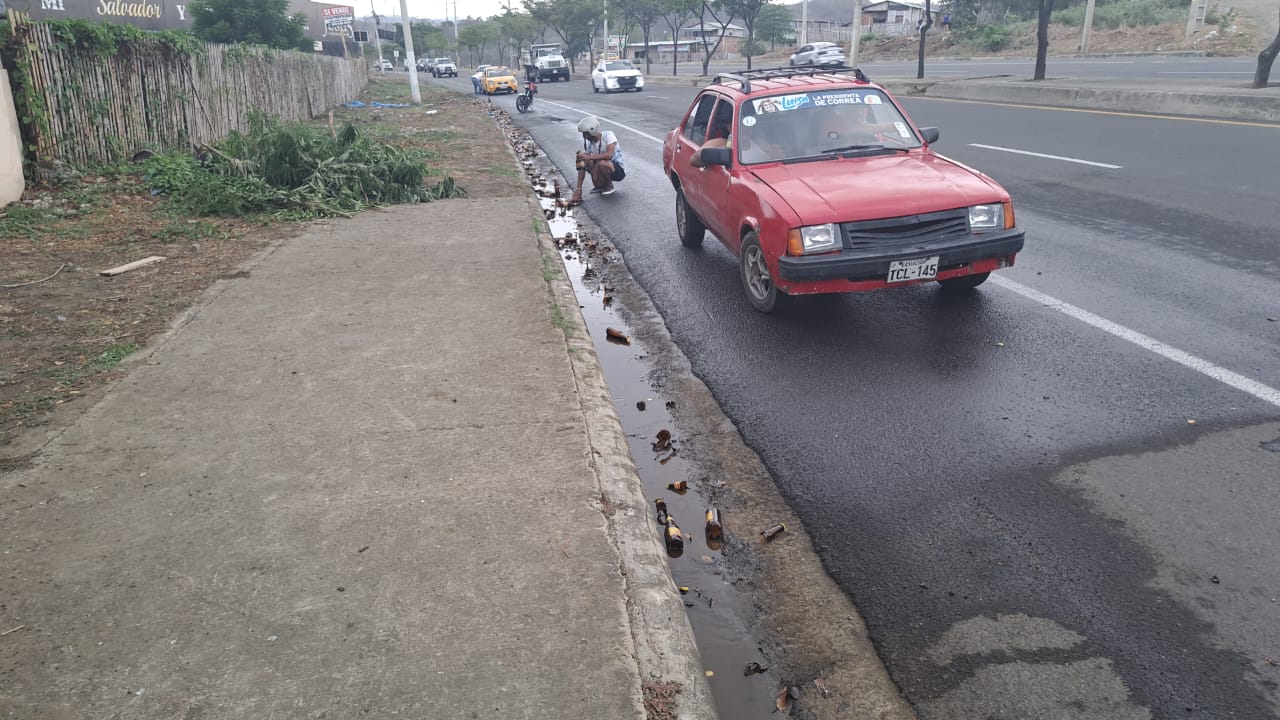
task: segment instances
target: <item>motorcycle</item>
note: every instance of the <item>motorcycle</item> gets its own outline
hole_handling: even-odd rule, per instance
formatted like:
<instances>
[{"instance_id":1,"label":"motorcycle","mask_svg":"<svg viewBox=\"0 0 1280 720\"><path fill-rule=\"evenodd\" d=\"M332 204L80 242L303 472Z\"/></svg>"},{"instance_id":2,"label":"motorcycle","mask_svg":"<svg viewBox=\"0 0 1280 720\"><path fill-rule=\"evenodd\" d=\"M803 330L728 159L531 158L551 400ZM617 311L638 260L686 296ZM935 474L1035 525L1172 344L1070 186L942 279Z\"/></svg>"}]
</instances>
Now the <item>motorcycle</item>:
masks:
<instances>
[{"instance_id":1,"label":"motorcycle","mask_svg":"<svg viewBox=\"0 0 1280 720\"><path fill-rule=\"evenodd\" d=\"M537 91L537 86L535 81L528 81L524 92L516 99L516 107L519 112L524 113L529 110L533 103L533 98Z\"/></svg>"}]
</instances>

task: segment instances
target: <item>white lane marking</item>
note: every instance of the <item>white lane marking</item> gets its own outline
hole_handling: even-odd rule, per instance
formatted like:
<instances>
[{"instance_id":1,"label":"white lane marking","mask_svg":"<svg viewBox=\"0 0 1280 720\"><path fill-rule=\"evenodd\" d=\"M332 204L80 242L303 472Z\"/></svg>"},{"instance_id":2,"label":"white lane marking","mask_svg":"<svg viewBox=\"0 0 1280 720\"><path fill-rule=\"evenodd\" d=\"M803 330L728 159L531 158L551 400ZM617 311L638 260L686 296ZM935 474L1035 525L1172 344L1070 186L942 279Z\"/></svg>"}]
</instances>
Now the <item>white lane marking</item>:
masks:
<instances>
[{"instance_id":1,"label":"white lane marking","mask_svg":"<svg viewBox=\"0 0 1280 720\"><path fill-rule=\"evenodd\" d=\"M1119 338L1243 392L1258 399L1280 407L1280 391L1264 384L1154 339L1148 336L1002 276L992 275L990 282ZM623 124L601 117L605 121L612 122L660 145L661 140ZM550 104L576 112L586 113L573 107L546 101Z\"/></svg>"},{"instance_id":2,"label":"white lane marking","mask_svg":"<svg viewBox=\"0 0 1280 720\"><path fill-rule=\"evenodd\" d=\"M655 137L635 128L600 115L595 115L603 121L608 122L628 130L640 136L662 145L662 139ZM594 115L592 113L564 104L544 100L539 102L541 102L585 115Z\"/></svg>"},{"instance_id":3,"label":"white lane marking","mask_svg":"<svg viewBox=\"0 0 1280 720\"><path fill-rule=\"evenodd\" d=\"M1033 152L1004 147L974 143L970 143L970 146L980 148L1010 153L1074 163L1110 169L1120 169L1124 166L1096 162L1080 159Z\"/></svg>"},{"instance_id":4,"label":"white lane marking","mask_svg":"<svg viewBox=\"0 0 1280 720\"><path fill-rule=\"evenodd\" d=\"M1135 345L1273 405L1280 406L1280 390L1251 379L1104 318L1004 277L992 275L990 281L1006 289Z\"/></svg>"},{"instance_id":5,"label":"white lane marking","mask_svg":"<svg viewBox=\"0 0 1280 720\"><path fill-rule=\"evenodd\" d=\"M1253 75L1254 71L1161 71L1157 74L1240 74Z\"/></svg>"}]
</instances>

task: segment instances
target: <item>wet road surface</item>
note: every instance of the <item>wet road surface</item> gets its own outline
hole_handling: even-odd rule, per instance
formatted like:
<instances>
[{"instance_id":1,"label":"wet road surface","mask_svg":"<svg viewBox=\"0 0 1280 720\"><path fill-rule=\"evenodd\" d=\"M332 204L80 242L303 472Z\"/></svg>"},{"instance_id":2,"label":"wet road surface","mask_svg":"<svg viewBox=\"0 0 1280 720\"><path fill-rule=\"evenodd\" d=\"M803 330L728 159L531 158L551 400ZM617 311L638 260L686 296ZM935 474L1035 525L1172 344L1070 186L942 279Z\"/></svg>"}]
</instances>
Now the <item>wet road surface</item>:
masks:
<instances>
[{"instance_id":1,"label":"wet road surface","mask_svg":"<svg viewBox=\"0 0 1280 720\"><path fill-rule=\"evenodd\" d=\"M1012 193L1028 240L1017 266L970 295L944 295L930 285L861 295L804 298L786 315L764 316L749 310L739 285L735 258L711 239L697 252L681 248L674 232L672 191L661 175L659 139L687 107L691 91L653 86L645 94L593 98L585 84L544 85L534 112L518 119L546 149L563 148L562 171L577 144L573 126L584 111L602 115L624 145L629 176L615 196L590 200L587 209L622 252L628 267L662 314L670 334L803 520L828 571L864 615L881 656L906 696L925 718L1263 718L1280 716L1280 530L1269 511L1280 505L1280 402L1280 321L1280 274L1274 249L1275 193L1259 162L1221 156L1214 143L1240 148L1273 146L1280 128L1214 125L1215 142L1198 149L1195 134L1164 120L1090 115L1087 124L1051 110L1033 111L1040 135L999 107L911 101L906 106L919 123L943 127L941 151L996 176ZM1103 161L1111 169L987 149L1039 143L1041 154ZM1151 350L1145 336L1191 358L1181 364ZM1254 384L1249 392L1222 380L1233 373Z\"/></svg>"}]
</instances>

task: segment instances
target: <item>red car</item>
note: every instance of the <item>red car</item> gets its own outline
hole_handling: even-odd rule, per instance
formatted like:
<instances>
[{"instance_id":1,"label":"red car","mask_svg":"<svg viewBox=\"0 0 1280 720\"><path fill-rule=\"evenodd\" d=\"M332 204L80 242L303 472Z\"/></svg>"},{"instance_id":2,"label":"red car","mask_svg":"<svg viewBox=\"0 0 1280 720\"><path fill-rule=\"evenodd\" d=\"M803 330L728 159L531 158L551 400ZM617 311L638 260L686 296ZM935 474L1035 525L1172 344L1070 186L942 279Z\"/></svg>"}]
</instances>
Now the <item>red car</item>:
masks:
<instances>
[{"instance_id":1,"label":"red car","mask_svg":"<svg viewBox=\"0 0 1280 720\"><path fill-rule=\"evenodd\" d=\"M792 295L867 291L937 281L944 289L969 289L980 285L992 271L1012 265L1024 242L1024 232L1016 226L1010 195L991 178L932 151L939 135L937 128L917 128L887 92L856 69L832 70L781 68L720 75L698 95L683 120L664 140L663 167L676 191L676 220L684 246L699 247L707 229L738 255L742 282L751 305L763 313L779 309Z\"/></svg>"}]
</instances>

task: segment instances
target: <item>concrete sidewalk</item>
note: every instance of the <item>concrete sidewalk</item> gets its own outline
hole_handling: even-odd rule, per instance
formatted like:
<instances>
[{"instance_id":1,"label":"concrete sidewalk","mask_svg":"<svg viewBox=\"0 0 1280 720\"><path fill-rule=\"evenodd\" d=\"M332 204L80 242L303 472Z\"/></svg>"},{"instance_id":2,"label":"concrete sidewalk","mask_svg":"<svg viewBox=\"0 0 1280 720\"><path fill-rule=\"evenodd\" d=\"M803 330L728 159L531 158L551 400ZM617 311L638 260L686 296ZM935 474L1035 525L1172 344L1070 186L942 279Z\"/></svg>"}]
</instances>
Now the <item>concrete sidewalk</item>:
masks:
<instances>
[{"instance_id":1,"label":"concrete sidewalk","mask_svg":"<svg viewBox=\"0 0 1280 720\"><path fill-rule=\"evenodd\" d=\"M130 359L132 370L75 424L50 441L33 466L0 476L0 624L0 697L0 717L25 718L645 718L646 687L655 698L678 683L678 717L701 720L716 716L696 649L577 303L531 198L486 198L404 206L319 225L256 256L243 278L221 281L164 336Z\"/></svg>"},{"instance_id":2,"label":"concrete sidewalk","mask_svg":"<svg viewBox=\"0 0 1280 720\"><path fill-rule=\"evenodd\" d=\"M1050 64L1050 77L1043 81L1032 81L1025 76L1003 75L977 78L917 79L912 77L872 76L872 80L899 97L916 95L935 98L1143 113L1164 114L1255 122L1280 123L1280 83L1273 82L1268 88L1250 89L1246 80L1211 82L1170 79L1076 78L1054 76ZM702 86L711 81L711 76L646 76L646 83L657 85Z\"/></svg>"}]
</instances>

